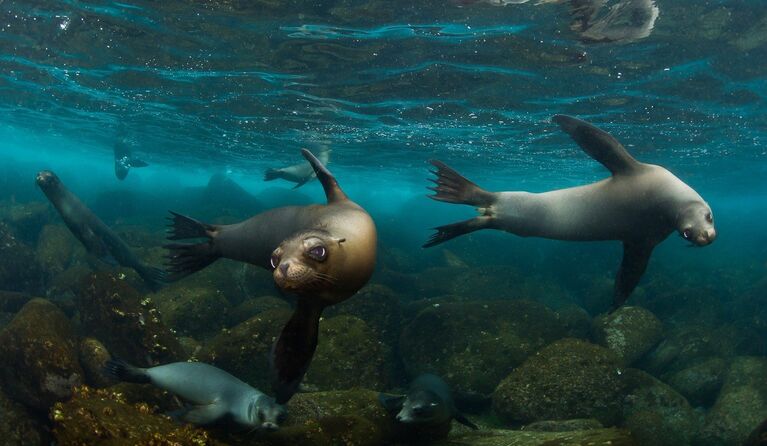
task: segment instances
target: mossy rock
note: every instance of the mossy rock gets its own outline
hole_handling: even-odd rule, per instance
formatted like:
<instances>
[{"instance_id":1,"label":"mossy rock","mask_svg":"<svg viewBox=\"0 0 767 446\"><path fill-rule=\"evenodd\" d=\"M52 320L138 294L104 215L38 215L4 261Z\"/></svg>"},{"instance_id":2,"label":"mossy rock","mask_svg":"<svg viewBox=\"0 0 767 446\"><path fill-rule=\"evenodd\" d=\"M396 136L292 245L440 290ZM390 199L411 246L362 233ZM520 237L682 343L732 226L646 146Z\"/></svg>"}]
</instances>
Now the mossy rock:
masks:
<instances>
[{"instance_id":1,"label":"mossy rock","mask_svg":"<svg viewBox=\"0 0 767 446\"><path fill-rule=\"evenodd\" d=\"M524 300L505 301L461 302L435 304L422 310L405 328L400 338L400 351L407 372L412 376L427 372L435 373L447 381L454 390L485 394L490 394L501 380L514 368L542 347L564 335L565 329L555 313L541 304Z\"/></svg>"},{"instance_id":2,"label":"mossy rock","mask_svg":"<svg viewBox=\"0 0 767 446\"><path fill-rule=\"evenodd\" d=\"M554 420L538 421L524 426L524 430L528 431L549 432L561 432L580 431L594 429L601 429L604 427L598 420L591 418L585 418L583 419L559 420Z\"/></svg>"},{"instance_id":3,"label":"mossy rock","mask_svg":"<svg viewBox=\"0 0 767 446\"><path fill-rule=\"evenodd\" d=\"M151 299L143 297L124 280L114 274L106 272L90 274L81 285L82 289L78 294L78 306L80 310L80 321L82 328L86 334L101 341L112 354L138 366L147 366L172 362L184 359L183 350L177 338L161 320L159 313Z\"/></svg>"},{"instance_id":4,"label":"mossy rock","mask_svg":"<svg viewBox=\"0 0 767 446\"><path fill-rule=\"evenodd\" d=\"M199 339L208 338L216 334L225 326L230 308L230 304L221 291L213 288L189 287L182 283L177 283L166 287L151 296L157 304L163 322L181 336L189 336Z\"/></svg>"},{"instance_id":5,"label":"mossy rock","mask_svg":"<svg viewBox=\"0 0 767 446\"><path fill-rule=\"evenodd\" d=\"M321 320L320 325L318 346L304 380L304 385L310 388L317 388L323 390L340 390L358 387L363 387L381 390L387 389L391 381L392 359L390 350L364 321L354 316L343 315Z\"/></svg>"},{"instance_id":6,"label":"mossy rock","mask_svg":"<svg viewBox=\"0 0 767 446\"><path fill-rule=\"evenodd\" d=\"M592 319L586 310L581 307L574 304L570 304L556 310L556 312L565 328L565 337L574 338L589 339L591 334L592 326Z\"/></svg>"},{"instance_id":7,"label":"mossy rock","mask_svg":"<svg viewBox=\"0 0 767 446\"><path fill-rule=\"evenodd\" d=\"M325 315L330 316L345 314L355 316L364 321L376 334L382 340L392 347L396 346L400 334L402 321L402 310L399 298L392 290L383 285L373 284L363 288L351 298L326 310Z\"/></svg>"},{"instance_id":8,"label":"mossy rock","mask_svg":"<svg viewBox=\"0 0 767 446\"><path fill-rule=\"evenodd\" d=\"M620 421L624 384L621 378L622 366L616 355L606 348L575 339L563 339L548 346L529 358L502 381L493 394L493 406L497 414L508 423L528 423L542 420L584 418L595 418L606 425L614 425Z\"/></svg>"},{"instance_id":9,"label":"mossy rock","mask_svg":"<svg viewBox=\"0 0 767 446\"><path fill-rule=\"evenodd\" d=\"M452 436L446 440L432 443L432 446L638 446L635 441L627 430L614 428L603 428L601 429L591 429L579 431L557 432L546 432L507 430L485 430L463 433L459 435Z\"/></svg>"},{"instance_id":10,"label":"mossy rock","mask_svg":"<svg viewBox=\"0 0 767 446\"><path fill-rule=\"evenodd\" d=\"M17 313L26 303L32 299L32 296L24 293L7 291L0 290L0 312Z\"/></svg>"},{"instance_id":11,"label":"mossy rock","mask_svg":"<svg viewBox=\"0 0 767 446\"><path fill-rule=\"evenodd\" d=\"M260 297L246 299L230 311L228 321L228 326L232 327L245 321L265 311L275 309L290 309L290 303L281 298L270 296L262 296Z\"/></svg>"},{"instance_id":12,"label":"mossy rock","mask_svg":"<svg viewBox=\"0 0 767 446\"><path fill-rule=\"evenodd\" d=\"M234 375L258 389L265 391L270 389L270 378L272 372L269 367L271 350L283 327L293 313L289 309L274 309L265 311L230 329L223 330L205 346L198 356L200 360L216 366Z\"/></svg>"},{"instance_id":13,"label":"mossy rock","mask_svg":"<svg viewBox=\"0 0 767 446\"><path fill-rule=\"evenodd\" d=\"M2 220L12 227L14 231L25 243L34 244L44 226L51 221L54 215L52 207L46 202L33 201L24 203L16 203L0 207L0 220Z\"/></svg>"},{"instance_id":14,"label":"mossy rock","mask_svg":"<svg viewBox=\"0 0 767 446\"><path fill-rule=\"evenodd\" d=\"M684 369L667 374L662 379L687 398L690 403L694 405L708 407L713 404L724 382L724 378L728 368L728 364L725 359L717 357L712 357L703 360Z\"/></svg>"},{"instance_id":15,"label":"mossy rock","mask_svg":"<svg viewBox=\"0 0 767 446\"><path fill-rule=\"evenodd\" d=\"M90 386L95 387L105 387L114 384L114 379L104 374L104 367L107 361L111 359L111 355L103 344L95 338L85 338L79 341L79 360L85 374L85 383Z\"/></svg>"},{"instance_id":16,"label":"mossy rock","mask_svg":"<svg viewBox=\"0 0 767 446\"><path fill-rule=\"evenodd\" d=\"M698 362L703 358L718 356L712 331L703 327L684 326L669 332L663 340L638 363L637 367L647 371L656 376L684 369Z\"/></svg>"},{"instance_id":17,"label":"mossy rock","mask_svg":"<svg viewBox=\"0 0 767 446\"><path fill-rule=\"evenodd\" d=\"M163 415L155 414L147 404L129 405L119 394L106 389L97 390L79 386L71 400L65 403L57 403L50 415L54 425L53 432L57 445L62 446L100 445L108 446L153 445L163 446L184 445L214 446L223 444L212 438L207 431L187 425L180 425Z\"/></svg>"},{"instance_id":18,"label":"mossy rock","mask_svg":"<svg viewBox=\"0 0 767 446\"><path fill-rule=\"evenodd\" d=\"M58 224L51 224L44 226L38 238L36 248L36 256L41 265L52 274L57 274L62 272L70 265L75 249L77 243L79 243L66 226Z\"/></svg>"},{"instance_id":19,"label":"mossy rock","mask_svg":"<svg viewBox=\"0 0 767 446\"><path fill-rule=\"evenodd\" d=\"M38 261L32 248L19 239L13 231L7 224L0 222L0 289L11 291L19 291L34 294L42 294L48 276Z\"/></svg>"},{"instance_id":20,"label":"mossy rock","mask_svg":"<svg viewBox=\"0 0 767 446\"><path fill-rule=\"evenodd\" d=\"M592 329L596 343L606 347L614 352L622 361L624 365L631 365L651 349L662 339L663 327L659 319L649 311L641 307L623 306L612 313L596 318Z\"/></svg>"},{"instance_id":21,"label":"mossy rock","mask_svg":"<svg viewBox=\"0 0 767 446\"><path fill-rule=\"evenodd\" d=\"M6 446L46 446L51 444L50 435L47 428L43 422L21 405L12 401L0 390L0 438L0 442Z\"/></svg>"}]
</instances>

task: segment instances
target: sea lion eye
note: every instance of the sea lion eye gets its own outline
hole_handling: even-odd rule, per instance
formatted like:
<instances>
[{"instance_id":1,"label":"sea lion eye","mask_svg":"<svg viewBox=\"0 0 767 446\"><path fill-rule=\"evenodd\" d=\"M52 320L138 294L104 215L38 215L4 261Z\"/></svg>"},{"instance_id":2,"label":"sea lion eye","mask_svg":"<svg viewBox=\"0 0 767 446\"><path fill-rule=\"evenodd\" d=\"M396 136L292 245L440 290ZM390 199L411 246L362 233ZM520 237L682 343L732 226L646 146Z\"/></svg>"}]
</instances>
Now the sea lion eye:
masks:
<instances>
[{"instance_id":1,"label":"sea lion eye","mask_svg":"<svg viewBox=\"0 0 767 446\"><path fill-rule=\"evenodd\" d=\"M689 229L685 229L682 234L683 238L687 239L691 239L690 238L692 234L692 231Z\"/></svg>"},{"instance_id":2,"label":"sea lion eye","mask_svg":"<svg viewBox=\"0 0 767 446\"><path fill-rule=\"evenodd\" d=\"M272 268L272 269L276 269L280 261L280 257L276 254L272 254L271 258L270 259L270 264Z\"/></svg>"},{"instance_id":3,"label":"sea lion eye","mask_svg":"<svg viewBox=\"0 0 767 446\"><path fill-rule=\"evenodd\" d=\"M713 220L711 212L708 212L705 217L707 222L712 224Z\"/></svg>"},{"instance_id":4,"label":"sea lion eye","mask_svg":"<svg viewBox=\"0 0 767 446\"><path fill-rule=\"evenodd\" d=\"M325 259L327 255L327 251L325 247L320 245L319 245L310 249L308 252L309 255L316 260L321 261L325 260Z\"/></svg>"}]
</instances>

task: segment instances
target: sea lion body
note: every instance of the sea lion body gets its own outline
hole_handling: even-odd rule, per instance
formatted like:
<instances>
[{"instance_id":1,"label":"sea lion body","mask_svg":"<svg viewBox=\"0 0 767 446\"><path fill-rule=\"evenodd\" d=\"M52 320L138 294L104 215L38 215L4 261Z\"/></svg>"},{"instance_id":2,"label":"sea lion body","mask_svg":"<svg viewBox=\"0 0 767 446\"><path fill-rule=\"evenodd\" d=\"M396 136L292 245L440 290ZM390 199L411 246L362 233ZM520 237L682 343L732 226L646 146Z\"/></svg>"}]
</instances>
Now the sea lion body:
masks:
<instances>
[{"instance_id":1,"label":"sea lion body","mask_svg":"<svg viewBox=\"0 0 767 446\"><path fill-rule=\"evenodd\" d=\"M149 164L137 158L133 157L129 142L126 138L120 138L115 144L113 148L114 156L114 162L115 176L120 180L124 180L132 167L140 168L148 166Z\"/></svg>"},{"instance_id":2,"label":"sea lion body","mask_svg":"<svg viewBox=\"0 0 767 446\"><path fill-rule=\"evenodd\" d=\"M482 229L499 229L525 237L531 236L573 241L592 241L619 240L623 242L624 256L615 284L613 309L623 304L636 286L645 270L654 247L676 230L683 238L697 246L709 245L716 237L711 209L699 194L663 167L641 163L631 157L622 145L609 134L584 121L558 114L553 120L565 131L590 155L611 171L611 177L592 184L540 193L518 192L487 192L439 161L431 161L437 167L433 199L440 201L477 206L480 216L470 220L436 228L438 232L423 246L430 247L466 233Z\"/></svg>"},{"instance_id":3,"label":"sea lion body","mask_svg":"<svg viewBox=\"0 0 767 446\"><path fill-rule=\"evenodd\" d=\"M137 368L120 361L112 360L107 363L106 369L108 373L126 382L148 383L177 395L185 401L193 404L192 408L180 411L179 416L182 420L199 425L207 425L226 419L243 426L272 430L277 428L286 410L268 396L225 371L205 363L193 362L179 362L148 368Z\"/></svg>"},{"instance_id":4,"label":"sea lion body","mask_svg":"<svg viewBox=\"0 0 767 446\"><path fill-rule=\"evenodd\" d=\"M67 189L57 176L52 171L42 171L37 174L36 180L37 184L57 210L68 228L73 234L85 247L88 252L103 261L110 264L117 264L134 269L145 282L152 288L158 288L164 280L164 275L163 271L148 266L141 261L126 244L75 195Z\"/></svg>"},{"instance_id":5,"label":"sea lion body","mask_svg":"<svg viewBox=\"0 0 767 446\"><path fill-rule=\"evenodd\" d=\"M296 183L294 189L298 188L317 177L311 164L307 162L297 164L283 168L269 169L265 172L264 181L271 181L279 178ZM331 150L327 148L319 152L317 157L322 164L326 166L329 162L330 154Z\"/></svg>"}]
</instances>

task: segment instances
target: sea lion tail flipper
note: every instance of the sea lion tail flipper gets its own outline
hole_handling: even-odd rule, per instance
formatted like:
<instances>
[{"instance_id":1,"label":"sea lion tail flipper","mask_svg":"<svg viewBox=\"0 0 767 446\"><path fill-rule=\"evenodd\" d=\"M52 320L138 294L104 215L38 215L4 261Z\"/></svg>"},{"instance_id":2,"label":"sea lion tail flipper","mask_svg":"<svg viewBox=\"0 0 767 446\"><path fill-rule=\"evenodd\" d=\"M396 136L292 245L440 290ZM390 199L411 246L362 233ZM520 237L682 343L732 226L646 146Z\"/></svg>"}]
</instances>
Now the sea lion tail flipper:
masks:
<instances>
[{"instance_id":1,"label":"sea lion tail flipper","mask_svg":"<svg viewBox=\"0 0 767 446\"><path fill-rule=\"evenodd\" d=\"M173 282L192 274L206 267L218 259L221 256L215 252L212 243L210 241L197 244L167 244L163 246L170 252L166 257L168 261L165 276L165 282Z\"/></svg>"},{"instance_id":2,"label":"sea lion tail flipper","mask_svg":"<svg viewBox=\"0 0 767 446\"><path fill-rule=\"evenodd\" d=\"M474 430L478 430L480 428L479 427L468 419L465 415L460 412L456 412L453 417L456 421Z\"/></svg>"},{"instance_id":3,"label":"sea lion tail flipper","mask_svg":"<svg viewBox=\"0 0 767 446\"><path fill-rule=\"evenodd\" d=\"M152 267L148 266L144 266L136 270L139 275L149 287L154 291L159 290L162 286L165 281L167 275L165 271L159 268Z\"/></svg>"},{"instance_id":4,"label":"sea lion tail flipper","mask_svg":"<svg viewBox=\"0 0 767 446\"><path fill-rule=\"evenodd\" d=\"M336 179L332 174L322 163L322 162L307 149L301 149L302 154L312 167L318 179L322 184L328 203L343 201L348 199L344 192L340 187Z\"/></svg>"},{"instance_id":5,"label":"sea lion tail flipper","mask_svg":"<svg viewBox=\"0 0 767 446\"><path fill-rule=\"evenodd\" d=\"M139 368L131 365L120 359L114 358L107 361L104 367L105 374L115 377L121 381L133 383L149 383L151 380L148 374L146 374L145 369Z\"/></svg>"},{"instance_id":6,"label":"sea lion tail flipper","mask_svg":"<svg viewBox=\"0 0 767 446\"><path fill-rule=\"evenodd\" d=\"M482 216L471 219L434 228L437 232L433 234L430 238L422 247L426 248L434 246L462 235L482 229L490 228L492 217Z\"/></svg>"},{"instance_id":7,"label":"sea lion tail flipper","mask_svg":"<svg viewBox=\"0 0 767 446\"><path fill-rule=\"evenodd\" d=\"M605 166L613 175L626 174L636 170L641 164L628 153L622 144L607 132L585 121L566 115L556 115L551 119L564 131L590 156Z\"/></svg>"},{"instance_id":8,"label":"sea lion tail flipper","mask_svg":"<svg viewBox=\"0 0 767 446\"><path fill-rule=\"evenodd\" d=\"M215 226L204 223L178 213L171 211L169 211L172 216L167 219L171 221L168 227L170 235L166 238L170 240L180 240L198 238L211 238L211 232L215 230Z\"/></svg>"},{"instance_id":9,"label":"sea lion tail flipper","mask_svg":"<svg viewBox=\"0 0 767 446\"><path fill-rule=\"evenodd\" d=\"M271 181L276 179L281 178L281 171L278 169L271 168L267 170L266 170L264 174L264 181Z\"/></svg>"},{"instance_id":10,"label":"sea lion tail flipper","mask_svg":"<svg viewBox=\"0 0 767 446\"><path fill-rule=\"evenodd\" d=\"M309 366L317 346L319 320L322 308L316 306L299 299L296 309L290 319L283 328L279 338L274 345L270 359L273 376L272 386L277 404L286 404L297 391L301 381Z\"/></svg>"},{"instance_id":11,"label":"sea lion tail flipper","mask_svg":"<svg viewBox=\"0 0 767 446\"><path fill-rule=\"evenodd\" d=\"M611 312L620 307L628 298L639 282L647 266L655 244L651 243L645 243L623 242L623 259L615 282L613 306Z\"/></svg>"},{"instance_id":12,"label":"sea lion tail flipper","mask_svg":"<svg viewBox=\"0 0 767 446\"><path fill-rule=\"evenodd\" d=\"M435 171L429 171L436 176L436 180L431 178L429 180L435 183L436 187L428 187L436 194L428 196L432 199L451 203L464 204L484 207L489 206L495 202L495 196L493 193L486 191L457 172L439 160L431 160L430 163L438 169Z\"/></svg>"}]
</instances>

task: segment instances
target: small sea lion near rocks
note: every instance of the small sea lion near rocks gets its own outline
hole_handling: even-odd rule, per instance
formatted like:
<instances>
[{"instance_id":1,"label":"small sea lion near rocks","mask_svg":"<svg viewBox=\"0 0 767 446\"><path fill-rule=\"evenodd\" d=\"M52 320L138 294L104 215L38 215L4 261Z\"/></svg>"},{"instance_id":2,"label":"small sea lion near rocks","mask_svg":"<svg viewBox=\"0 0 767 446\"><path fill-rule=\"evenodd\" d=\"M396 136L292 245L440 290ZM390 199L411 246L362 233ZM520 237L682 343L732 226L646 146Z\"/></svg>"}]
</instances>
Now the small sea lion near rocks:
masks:
<instances>
[{"instance_id":1,"label":"small sea lion near rocks","mask_svg":"<svg viewBox=\"0 0 767 446\"><path fill-rule=\"evenodd\" d=\"M431 374L422 374L414 379L405 395L395 395L379 394L379 400L383 407L401 423L415 427L441 427L448 426L453 419L464 425L476 430L478 427L464 416L455 406L452 394L446 382L438 376Z\"/></svg>"},{"instance_id":2,"label":"small sea lion near rocks","mask_svg":"<svg viewBox=\"0 0 767 446\"><path fill-rule=\"evenodd\" d=\"M311 164L307 162L303 162L295 165L282 168L271 168L266 171L264 177L264 181L271 181L280 178L297 184L292 189L296 189L317 177ZM318 153L317 157L322 164L326 166L329 162L331 149L325 148Z\"/></svg>"},{"instance_id":3,"label":"small sea lion near rocks","mask_svg":"<svg viewBox=\"0 0 767 446\"><path fill-rule=\"evenodd\" d=\"M623 242L623 259L615 283L613 309L622 305L637 285L646 268L654 247L676 230L687 241L696 246L706 246L715 240L716 233L711 209L698 193L663 167L639 162L610 134L584 121L566 115L555 115L553 120L578 143L585 152L605 166L613 174L610 178L587 185L539 193L517 192L487 192L440 161L430 161L436 168L432 198L439 201L477 206L480 216L469 220L436 228L437 231L423 247L430 247L467 233L482 229L498 229L524 237L540 237L560 240L581 241L619 240Z\"/></svg>"},{"instance_id":4,"label":"small sea lion near rocks","mask_svg":"<svg viewBox=\"0 0 767 446\"><path fill-rule=\"evenodd\" d=\"M607 0L540 0L537 4L552 3L568 3L570 8L571 22L570 28L578 34L580 40L586 43L611 42L627 43L645 38L651 34L659 14L659 9L653 0L618 0L609 5Z\"/></svg>"},{"instance_id":5,"label":"small sea lion near rocks","mask_svg":"<svg viewBox=\"0 0 767 446\"><path fill-rule=\"evenodd\" d=\"M119 137L113 148L114 156L114 167L116 177L120 180L124 180L127 176L131 168L147 167L149 164L144 161L133 156L129 140L123 137Z\"/></svg>"},{"instance_id":6,"label":"small sea lion near rocks","mask_svg":"<svg viewBox=\"0 0 767 446\"><path fill-rule=\"evenodd\" d=\"M374 222L366 211L347 197L334 177L310 151L303 149L302 153L312 166L325 191L328 204L318 205L281 207L260 213L242 222L230 225L210 225L173 213L169 240L204 238L203 242L195 244L169 244L169 280L177 280L204 268L221 257L249 263L273 271L273 278L279 289L299 297L292 316L283 329L274 347L272 358L276 375L274 386L277 402L284 403L295 393L316 349L320 315L325 307L338 303L352 296L367 282L373 271L376 257L377 237Z\"/></svg>"},{"instance_id":7,"label":"small sea lion near rocks","mask_svg":"<svg viewBox=\"0 0 767 446\"><path fill-rule=\"evenodd\" d=\"M112 265L120 265L134 269L149 287L156 290L161 287L165 275L163 270L145 265L120 238L84 204L81 200L65 187L56 174L50 171L45 170L39 172L36 177L36 183L60 214L66 225L73 234L84 246L88 252L102 261Z\"/></svg>"},{"instance_id":8,"label":"small sea lion near rocks","mask_svg":"<svg viewBox=\"0 0 767 446\"><path fill-rule=\"evenodd\" d=\"M198 425L208 425L224 421L231 421L243 427L253 429L276 430L286 417L286 409L270 397L223 370L205 363L195 362L177 362L149 368L139 368L117 359L110 359L105 366L106 373L122 381L134 383L149 383L178 396L192 405L173 413L174 416L183 421Z\"/></svg>"}]
</instances>

